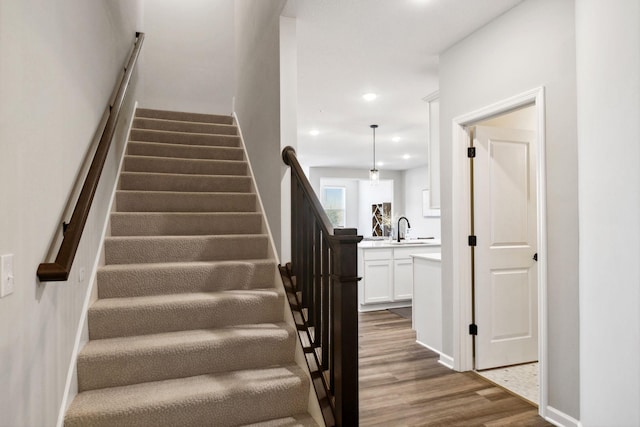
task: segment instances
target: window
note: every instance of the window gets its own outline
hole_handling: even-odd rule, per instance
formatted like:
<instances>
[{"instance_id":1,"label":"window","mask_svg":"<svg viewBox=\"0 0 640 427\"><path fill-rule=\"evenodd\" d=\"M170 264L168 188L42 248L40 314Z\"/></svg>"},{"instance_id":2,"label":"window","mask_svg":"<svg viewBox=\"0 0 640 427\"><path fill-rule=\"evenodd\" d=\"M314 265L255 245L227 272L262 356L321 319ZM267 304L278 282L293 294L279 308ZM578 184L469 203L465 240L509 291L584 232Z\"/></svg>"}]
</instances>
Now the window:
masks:
<instances>
[{"instance_id":1,"label":"window","mask_svg":"<svg viewBox=\"0 0 640 427\"><path fill-rule=\"evenodd\" d=\"M333 187L327 186L322 188L322 204L329 219L334 227L346 227L346 192L344 187Z\"/></svg>"}]
</instances>

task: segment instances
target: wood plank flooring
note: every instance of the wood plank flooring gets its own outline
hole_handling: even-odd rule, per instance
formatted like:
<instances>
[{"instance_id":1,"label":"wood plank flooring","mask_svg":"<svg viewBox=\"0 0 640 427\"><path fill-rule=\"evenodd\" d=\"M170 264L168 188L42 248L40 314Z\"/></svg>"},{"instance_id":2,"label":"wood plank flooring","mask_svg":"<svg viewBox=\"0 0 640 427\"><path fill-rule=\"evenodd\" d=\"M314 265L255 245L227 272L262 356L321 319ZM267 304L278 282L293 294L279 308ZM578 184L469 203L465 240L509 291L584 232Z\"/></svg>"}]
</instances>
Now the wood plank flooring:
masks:
<instances>
[{"instance_id":1,"label":"wood plank flooring","mask_svg":"<svg viewBox=\"0 0 640 427\"><path fill-rule=\"evenodd\" d=\"M410 320L386 311L359 313L360 419L360 426L462 426L466 427L481 426L491 427L506 426L552 426L538 415L536 407L470 372L461 373L450 370L438 363L438 355L417 344Z\"/></svg>"}]
</instances>

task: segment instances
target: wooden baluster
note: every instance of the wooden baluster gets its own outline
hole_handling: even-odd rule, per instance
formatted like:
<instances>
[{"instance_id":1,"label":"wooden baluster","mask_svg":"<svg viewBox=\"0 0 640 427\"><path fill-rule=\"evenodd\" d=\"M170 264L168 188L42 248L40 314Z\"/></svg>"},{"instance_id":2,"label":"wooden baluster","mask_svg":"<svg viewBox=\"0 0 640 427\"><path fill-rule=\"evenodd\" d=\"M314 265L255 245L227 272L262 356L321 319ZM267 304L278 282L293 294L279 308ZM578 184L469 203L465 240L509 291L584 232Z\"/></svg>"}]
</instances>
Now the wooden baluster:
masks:
<instances>
[{"instance_id":1,"label":"wooden baluster","mask_svg":"<svg viewBox=\"0 0 640 427\"><path fill-rule=\"evenodd\" d=\"M316 220L314 218L313 225L313 238L314 242L313 247L313 267L314 271L313 276L313 297L314 309L312 318L313 320L313 325L315 329L314 334L314 346L318 347L321 343L322 327L321 317L322 311L321 284L322 277L321 264L321 231Z\"/></svg>"},{"instance_id":2,"label":"wooden baluster","mask_svg":"<svg viewBox=\"0 0 640 427\"><path fill-rule=\"evenodd\" d=\"M291 259L291 268L294 275L298 274L300 259L300 244L299 240L301 235L299 232L300 204L300 189L297 175L291 167Z\"/></svg>"},{"instance_id":3,"label":"wooden baluster","mask_svg":"<svg viewBox=\"0 0 640 427\"><path fill-rule=\"evenodd\" d=\"M323 370L327 370L329 366L329 348L330 344L329 337L330 330L329 326L330 312L330 277L329 254L329 247L325 235L321 235L321 262L322 266L321 271L322 278L321 287L322 324L321 343L321 361Z\"/></svg>"},{"instance_id":4,"label":"wooden baluster","mask_svg":"<svg viewBox=\"0 0 640 427\"><path fill-rule=\"evenodd\" d=\"M302 220L303 224L302 231L303 237L302 242L303 246L302 251L303 256L302 265L302 271L301 273L304 278L303 295L302 297L303 305L307 310L306 320L309 321L309 314L312 309L312 294L311 290L312 270L310 253L311 243L311 233L309 232L309 228L311 215L308 197L305 195L304 200L303 216Z\"/></svg>"}]
</instances>

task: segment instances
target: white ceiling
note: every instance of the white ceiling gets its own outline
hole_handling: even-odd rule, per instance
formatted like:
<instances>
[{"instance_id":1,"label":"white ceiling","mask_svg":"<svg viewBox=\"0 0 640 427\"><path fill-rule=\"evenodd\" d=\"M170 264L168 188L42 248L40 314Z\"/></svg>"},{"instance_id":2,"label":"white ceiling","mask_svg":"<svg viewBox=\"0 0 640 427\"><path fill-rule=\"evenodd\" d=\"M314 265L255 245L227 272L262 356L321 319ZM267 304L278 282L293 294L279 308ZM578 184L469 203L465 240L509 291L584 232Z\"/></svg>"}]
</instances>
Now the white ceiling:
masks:
<instances>
[{"instance_id":1,"label":"white ceiling","mask_svg":"<svg viewBox=\"0 0 640 427\"><path fill-rule=\"evenodd\" d=\"M376 134L376 160L385 163L377 169L403 170L427 164L427 150L426 103L421 99L438 89L438 54L523 0L289 0L282 15L297 18L298 70L298 157L304 166L344 167L370 169L372 165L372 133L369 124L379 124ZM371 102L363 101L362 95L369 92L378 93L378 98ZM315 128L321 133L314 137L308 133ZM392 142L393 137L401 138L400 142ZM404 154L410 154L410 159L403 159Z\"/></svg>"}]
</instances>

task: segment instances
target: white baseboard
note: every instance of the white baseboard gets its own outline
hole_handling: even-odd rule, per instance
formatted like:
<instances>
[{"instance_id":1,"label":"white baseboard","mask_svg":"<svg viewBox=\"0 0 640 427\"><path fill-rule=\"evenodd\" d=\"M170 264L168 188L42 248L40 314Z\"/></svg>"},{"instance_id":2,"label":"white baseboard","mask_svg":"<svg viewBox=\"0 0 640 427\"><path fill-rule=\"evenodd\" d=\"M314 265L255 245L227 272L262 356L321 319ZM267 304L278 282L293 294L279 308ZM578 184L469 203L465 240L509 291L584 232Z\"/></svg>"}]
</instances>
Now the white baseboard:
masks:
<instances>
[{"instance_id":1,"label":"white baseboard","mask_svg":"<svg viewBox=\"0 0 640 427\"><path fill-rule=\"evenodd\" d=\"M444 366L448 368L453 370L454 362L454 361L453 357L447 355L442 353L440 353L440 358L438 362Z\"/></svg>"},{"instance_id":2,"label":"white baseboard","mask_svg":"<svg viewBox=\"0 0 640 427\"><path fill-rule=\"evenodd\" d=\"M389 302L380 303L368 304L358 303L358 312L366 312L386 310L390 309L403 308L411 307L411 300L407 301Z\"/></svg>"},{"instance_id":3,"label":"white baseboard","mask_svg":"<svg viewBox=\"0 0 640 427\"><path fill-rule=\"evenodd\" d=\"M581 422L566 414L550 406L547 406L546 411L546 415L545 417L547 421L557 426L562 427L580 427L582 426Z\"/></svg>"},{"instance_id":4,"label":"white baseboard","mask_svg":"<svg viewBox=\"0 0 640 427\"><path fill-rule=\"evenodd\" d=\"M439 363L446 367L450 369L454 369L453 368L454 359L450 356L447 355L443 353L439 350L432 347L416 339L416 343L423 347L427 348L427 349L436 353L440 356L439 357L438 363Z\"/></svg>"}]
</instances>

